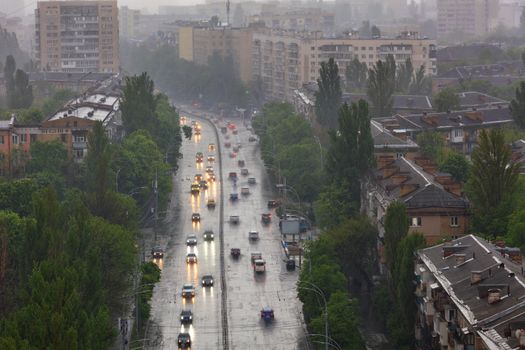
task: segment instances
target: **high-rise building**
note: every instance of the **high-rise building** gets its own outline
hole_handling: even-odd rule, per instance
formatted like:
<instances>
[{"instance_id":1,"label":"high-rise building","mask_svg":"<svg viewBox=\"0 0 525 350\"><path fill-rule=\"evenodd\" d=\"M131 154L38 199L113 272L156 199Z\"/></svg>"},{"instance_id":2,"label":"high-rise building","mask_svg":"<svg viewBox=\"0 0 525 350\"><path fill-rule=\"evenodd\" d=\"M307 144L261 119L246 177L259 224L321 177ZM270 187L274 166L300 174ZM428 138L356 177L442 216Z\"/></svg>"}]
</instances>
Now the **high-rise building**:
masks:
<instances>
[{"instance_id":1,"label":"high-rise building","mask_svg":"<svg viewBox=\"0 0 525 350\"><path fill-rule=\"evenodd\" d=\"M135 38L138 34L140 22L141 14L140 10L131 9L127 6L121 6L119 10L119 30L121 38Z\"/></svg>"},{"instance_id":2,"label":"high-rise building","mask_svg":"<svg viewBox=\"0 0 525 350\"><path fill-rule=\"evenodd\" d=\"M35 10L36 58L41 70L63 72L118 72L120 64L119 57L119 38L118 9L116 0L78 1L39 1Z\"/></svg>"},{"instance_id":3,"label":"high-rise building","mask_svg":"<svg viewBox=\"0 0 525 350\"><path fill-rule=\"evenodd\" d=\"M499 0L437 0L437 30L439 39L445 39L453 37L456 40L462 40L468 38L483 36L489 33L497 23L499 4Z\"/></svg>"}]
</instances>

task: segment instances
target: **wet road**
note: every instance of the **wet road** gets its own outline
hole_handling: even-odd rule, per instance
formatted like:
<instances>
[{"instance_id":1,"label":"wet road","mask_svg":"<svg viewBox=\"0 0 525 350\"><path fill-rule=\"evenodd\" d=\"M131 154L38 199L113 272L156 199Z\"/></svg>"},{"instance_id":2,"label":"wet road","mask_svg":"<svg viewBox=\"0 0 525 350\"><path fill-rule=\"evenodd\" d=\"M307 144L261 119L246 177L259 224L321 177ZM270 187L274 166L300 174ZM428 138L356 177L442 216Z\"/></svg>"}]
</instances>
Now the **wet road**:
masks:
<instances>
[{"instance_id":1,"label":"wet road","mask_svg":"<svg viewBox=\"0 0 525 350\"><path fill-rule=\"evenodd\" d=\"M193 136L192 141L184 141L181 150L183 157L176 179L172 201L173 206L168 214L166 232L160 235L160 244L166 251L161 280L155 288L152 302L151 319L148 336L151 349L176 349L178 332L189 332L192 338L192 349L224 349L226 343L229 349L300 349L304 334L301 322L300 305L294 288L299 271L290 272L286 270L281 246L277 220L273 211L272 224L265 227L261 222L261 214L268 212L267 201L273 197L260 157L256 143L247 141L251 132L238 123L239 134L235 135L228 131L228 141L221 132L217 141L213 127L201 120L202 136ZM196 173L205 174L207 154L214 153L208 151L208 143L220 144L222 155L222 175L219 171L218 156L213 166L218 180L223 179L224 216L223 229L225 295L221 289L221 269L219 232L221 225L221 197L219 180L197 196L190 195L190 186ZM249 253L258 250L266 261L266 273L254 274ZM191 282L196 286L196 296L191 300L184 301L181 296L182 283ZM260 310L264 305L274 309L275 321L267 325L260 319ZM192 309L194 321L190 327L182 327L180 323L180 312L184 309ZM200 287L200 277L206 274L214 275L215 286L211 288ZM186 236L192 233L198 236L198 244L194 249L186 246ZM224 148L225 142L231 142L233 147L239 142L242 146L234 158L230 158L231 148ZM197 252L198 264L185 264L186 252ZM210 229L215 232L215 241L205 242L202 237L203 231ZM239 159L245 160L249 176L240 176ZM213 211L206 208L206 200L211 197L217 201L217 206ZM230 251L233 247L241 249L241 257L237 260L230 257ZM250 242L247 233L252 230L259 231L259 240ZM191 215L194 211L201 213L201 223L191 223ZM195 158L196 151L204 154L204 163L196 165ZM238 215L241 223L234 225L229 223L229 215ZM227 178L231 171L237 172L239 179L236 184ZM238 193L239 201L231 202L229 197L232 192ZM248 185L248 177L255 177L256 185ZM249 189L250 194L242 195L240 190L245 187ZM226 309L226 320L222 319L222 307ZM220 300L225 297L223 306ZM228 332L223 336L225 328Z\"/></svg>"}]
</instances>

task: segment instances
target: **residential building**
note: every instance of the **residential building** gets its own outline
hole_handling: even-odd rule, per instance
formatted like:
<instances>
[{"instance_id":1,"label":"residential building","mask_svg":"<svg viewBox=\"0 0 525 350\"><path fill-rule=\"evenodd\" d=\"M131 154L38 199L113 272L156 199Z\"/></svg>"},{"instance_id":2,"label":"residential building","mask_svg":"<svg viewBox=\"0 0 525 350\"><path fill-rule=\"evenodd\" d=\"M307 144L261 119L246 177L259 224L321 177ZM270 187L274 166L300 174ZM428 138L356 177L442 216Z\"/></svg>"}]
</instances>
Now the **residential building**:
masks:
<instances>
[{"instance_id":1,"label":"residential building","mask_svg":"<svg viewBox=\"0 0 525 350\"><path fill-rule=\"evenodd\" d=\"M416 321L416 339L418 348L433 349L516 350L522 349L525 343L525 282L522 258L519 248L504 247L503 242L490 243L478 236L468 235L428 248L422 249L417 252L415 268L417 316Z\"/></svg>"},{"instance_id":2,"label":"residential building","mask_svg":"<svg viewBox=\"0 0 525 350\"><path fill-rule=\"evenodd\" d=\"M36 42L36 58L41 70L56 72L84 73L91 72L105 72L118 73L120 68L119 51L119 36L118 9L116 0L99 0L95 1L79 0L71 1L39 1L35 10Z\"/></svg>"},{"instance_id":3,"label":"residential building","mask_svg":"<svg viewBox=\"0 0 525 350\"><path fill-rule=\"evenodd\" d=\"M384 128L381 124L371 119L371 134L373 139L374 149L374 154L377 159L381 157L386 157L390 159L392 156L396 158L404 157L409 159L413 159L418 156L419 147L416 143L409 139L405 140L395 136L388 130Z\"/></svg>"},{"instance_id":4,"label":"residential building","mask_svg":"<svg viewBox=\"0 0 525 350\"><path fill-rule=\"evenodd\" d=\"M437 0L437 25L438 39L448 39L456 41L468 38L484 36L490 32L497 24L499 5L499 0Z\"/></svg>"},{"instance_id":5,"label":"residential building","mask_svg":"<svg viewBox=\"0 0 525 350\"><path fill-rule=\"evenodd\" d=\"M436 75L435 41L419 37L417 33L408 32L394 38L386 38L364 39L358 37L326 38L319 32L299 32L268 29L259 29L253 35L253 74L254 80L261 80L267 99L292 101L295 90L310 82L314 82L318 79L321 63L333 58L338 65L342 81L344 82L346 67L356 57L370 68L379 60L385 60L388 54L392 54L397 64L403 63L410 57L415 68L424 65L427 75Z\"/></svg>"},{"instance_id":6,"label":"residential building","mask_svg":"<svg viewBox=\"0 0 525 350\"><path fill-rule=\"evenodd\" d=\"M8 120L4 120L0 121L0 176L16 176L20 173L24 173L25 166L29 158L29 151L31 143L36 141L40 132L40 129L38 125L22 125L17 123L15 115Z\"/></svg>"},{"instance_id":7,"label":"residential building","mask_svg":"<svg viewBox=\"0 0 525 350\"><path fill-rule=\"evenodd\" d=\"M232 57L236 73L241 80L246 83L250 82L252 78L252 60L251 49L253 32L253 28L214 27L207 25L192 25L179 28L179 56L183 59L194 62L200 65L208 65L208 59L216 52L222 57Z\"/></svg>"},{"instance_id":8,"label":"residential building","mask_svg":"<svg viewBox=\"0 0 525 350\"><path fill-rule=\"evenodd\" d=\"M70 90L78 94L82 94L87 90L101 84L105 81L116 78L115 74L111 73L78 73L50 72L43 71L41 72L29 72L29 81L33 88L33 93L36 98L50 98L56 91L65 89Z\"/></svg>"},{"instance_id":9,"label":"residential building","mask_svg":"<svg viewBox=\"0 0 525 350\"><path fill-rule=\"evenodd\" d=\"M363 182L363 196L361 206L363 211L378 226L380 238L384 237L384 220L389 205L395 201L402 201L406 206L410 222L409 233L418 232L424 236L428 244L435 244L448 237L458 237L466 234L468 227L468 201L462 197L462 192L460 184L452 180L451 174L439 173L437 166L424 157L420 157L405 152L379 152L376 158L377 167L369 178ZM403 145L401 149L407 149L407 145Z\"/></svg>"},{"instance_id":10,"label":"residential building","mask_svg":"<svg viewBox=\"0 0 525 350\"><path fill-rule=\"evenodd\" d=\"M335 21L335 14L314 8L302 8L304 9L299 9L260 13L248 17L246 22L251 23L264 22L265 26L270 28L279 29L299 31L320 31L326 34L334 33Z\"/></svg>"},{"instance_id":11,"label":"residential building","mask_svg":"<svg viewBox=\"0 0 525 350\"><path fill-rule=\"evenodd\" d=\"M514 121L510 109L499 104L497 107L448 112L438 113L427 113L408 115L395 115L391 117L381 118L375 119L395 135L403 139L417 140L417 135L422 132L427 131L436 131L442 134L445 144L450 148L464 154L469 155L477 144L477 142L480 130L509 125L513 125Z\"/></svg>"},{"instance_id":12,"label":"residential building","mask_svg":"<svg viewBox=\"0 0 525 350\"><path fill-rule=\"evenodd\" d=\"M119 19L119 33L122 38L131 39L136 38L139 32L140 21L141 19L141 14L140 10L131 9L127 6L121 6L118 13Z\"/></svg>"},{"instance_id":13,"label":"residential building","mask_svg":"<svg viewBox=\"0 0 525 350\"><path fill-rule=\"evenodd\" d=\"M501 106L504 107L508 107L509 101L504 100L484 93L473 91L467 91L455 94L459 97L459 105L462 110L473 109L480 109L484 108Z\"/></svg>"}]
</instances>

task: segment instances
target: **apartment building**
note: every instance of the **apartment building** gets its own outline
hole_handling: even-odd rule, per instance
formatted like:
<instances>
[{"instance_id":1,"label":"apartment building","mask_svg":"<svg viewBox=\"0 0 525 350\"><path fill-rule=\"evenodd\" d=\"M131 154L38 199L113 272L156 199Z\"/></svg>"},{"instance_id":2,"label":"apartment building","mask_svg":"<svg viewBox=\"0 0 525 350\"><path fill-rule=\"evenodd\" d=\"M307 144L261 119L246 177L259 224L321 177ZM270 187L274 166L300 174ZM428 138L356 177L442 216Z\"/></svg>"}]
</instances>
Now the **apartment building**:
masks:
<instances>
[{"instance_id":1,"label":"apartment building","mask_svg":"<svg viewBox=\"0 0 525 350\"><path fill-rule=\"evenodd\" d=\"M216 52L223 57L231 56L233 60L236 73L241 80L246 83L250 82L252 77L252 62L251 49L253 32L253 28L214 27L205 25L203 26L191 25L179 27L179 57L186 60L194 62L200 65L208 65L208 58Z\"/></svg>"},{"instance_id":2,"label":"apartment building","mask_svg":"<svg viewBox=\"0 0 525 350\"><path fill-rule=\"evenodd\" d=\"M519 248L506 247L503 242L488 242L478 236L468 235L449 242L419 250L416 257L415 270L417 316L416 321L416 348L427 349L517 350L525 347L525 282L522 258Z\"/></svg>"},{"instance_id":3,"label":"apartment building","mask_svg":"<svg viewBox=\"0 0 525 350\"><path fill-rule=\"evenodd\" d=\"M437 0L437 27L438 39L449 39L455 42L459 40L487 35L498 23L499 0Z\"/></svg>"},{"instance_id":4,"label":"apartment building","mask_svg":"<svg viewBox=\"0 0 525 350\"><path fill-rule=\"evenodd\" d=\"M434 40L419 37L416 32L406 32L395 38L386 38L364 39L357 37L333 38L324 38L321 32L298 32L267 29L255 32L253 36L253 78L262 82L267 99L293 101L294 91L309 82L314 82L318 79L321 63L333 58L338 65L341 78L344 82L347 65L356 57L370 68L379 60L385 60L388 54L392 54L397 64L403 64L407 58L411 58L413 64L416 68L424 64L427 75L435 75L437 71L435 55L436 51L436 44Z\"/></svg>"},{"instance_id":5,"label":"apartment building","mask_svg":"<svg viewBox=\"0 0 525 350\"><path fill-rule=\"evenodd\" d=\"M118 13L119 19L119 33L122 38L131 39L138 37L141 17L141 13L140 10L132 9L127 6L121 6Z\"/></svg>"},{"instance_id":6,"label":"apartment building","mask_svg":"<svg viewBox=\"0 0 525 350\"><path fill-rule=\"evenodd\" d=\"M18 173L23 173L27 162L29 158L29 151L31 143L35 142L40 132L39 125L22 125L18 123L15 116L13 116L8 120L4 120L0 121L0 176L17 176Z\"/></svg>"},{"instance_id":7,"label":"apartment building","mask_svg":"<svg viewBox=\"0 0 525 350\"><path fill-rule=\"evenodd\" d=\"M36 58L41 70L56 72L86 73L91 72L110 72L115 73L119 71L120 64L119 55L119 36L118 9L116 0L74 1L38 1L35 13L35 30Z\"/></svg>"},{"instance_id":8,"label":"apartment building","mask_svg":"<svg viewBox=\"0 0 525 350\"><path fill-rule=\"evenodd\" d=\"M307 9L285 10L286 11L265 12L246 17L248 22L249 23L264 22L265 26L270 28L300 31L320 31L324 33L333 33L335 25L335 14L318 9L312 8L305 8Z\"/></svg>"}]
</instances>

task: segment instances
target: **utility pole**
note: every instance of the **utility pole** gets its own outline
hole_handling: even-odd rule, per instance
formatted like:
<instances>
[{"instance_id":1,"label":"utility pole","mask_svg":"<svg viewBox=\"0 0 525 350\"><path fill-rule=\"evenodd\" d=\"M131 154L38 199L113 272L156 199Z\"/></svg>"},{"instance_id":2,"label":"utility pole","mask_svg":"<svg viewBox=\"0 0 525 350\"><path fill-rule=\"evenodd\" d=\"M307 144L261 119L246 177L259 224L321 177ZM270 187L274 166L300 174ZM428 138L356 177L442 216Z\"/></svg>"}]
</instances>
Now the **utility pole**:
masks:
<instances>
[{"instance_id":1,"label":"utility pole","mask_svg":"<svg viewBox=\"0 0 525 350\"><path fill-rule=\"evenodd\" d=\"M226 3L227 20L227 25L230 26L230 0L227 0Z\"/></svg>"},{"instance_id":2,"label":"utility pole","mask_svg":"<svg viewBox=\"0 0 525 350\"><path fill-rule=\"evenodd\" d=\"M158 214L158 171L156 170L154 186L155 202L155 211L154 216L155 214L154 232L154 236L155 244L157 241L157 234Z\"/></svg>"}]
</instances>

